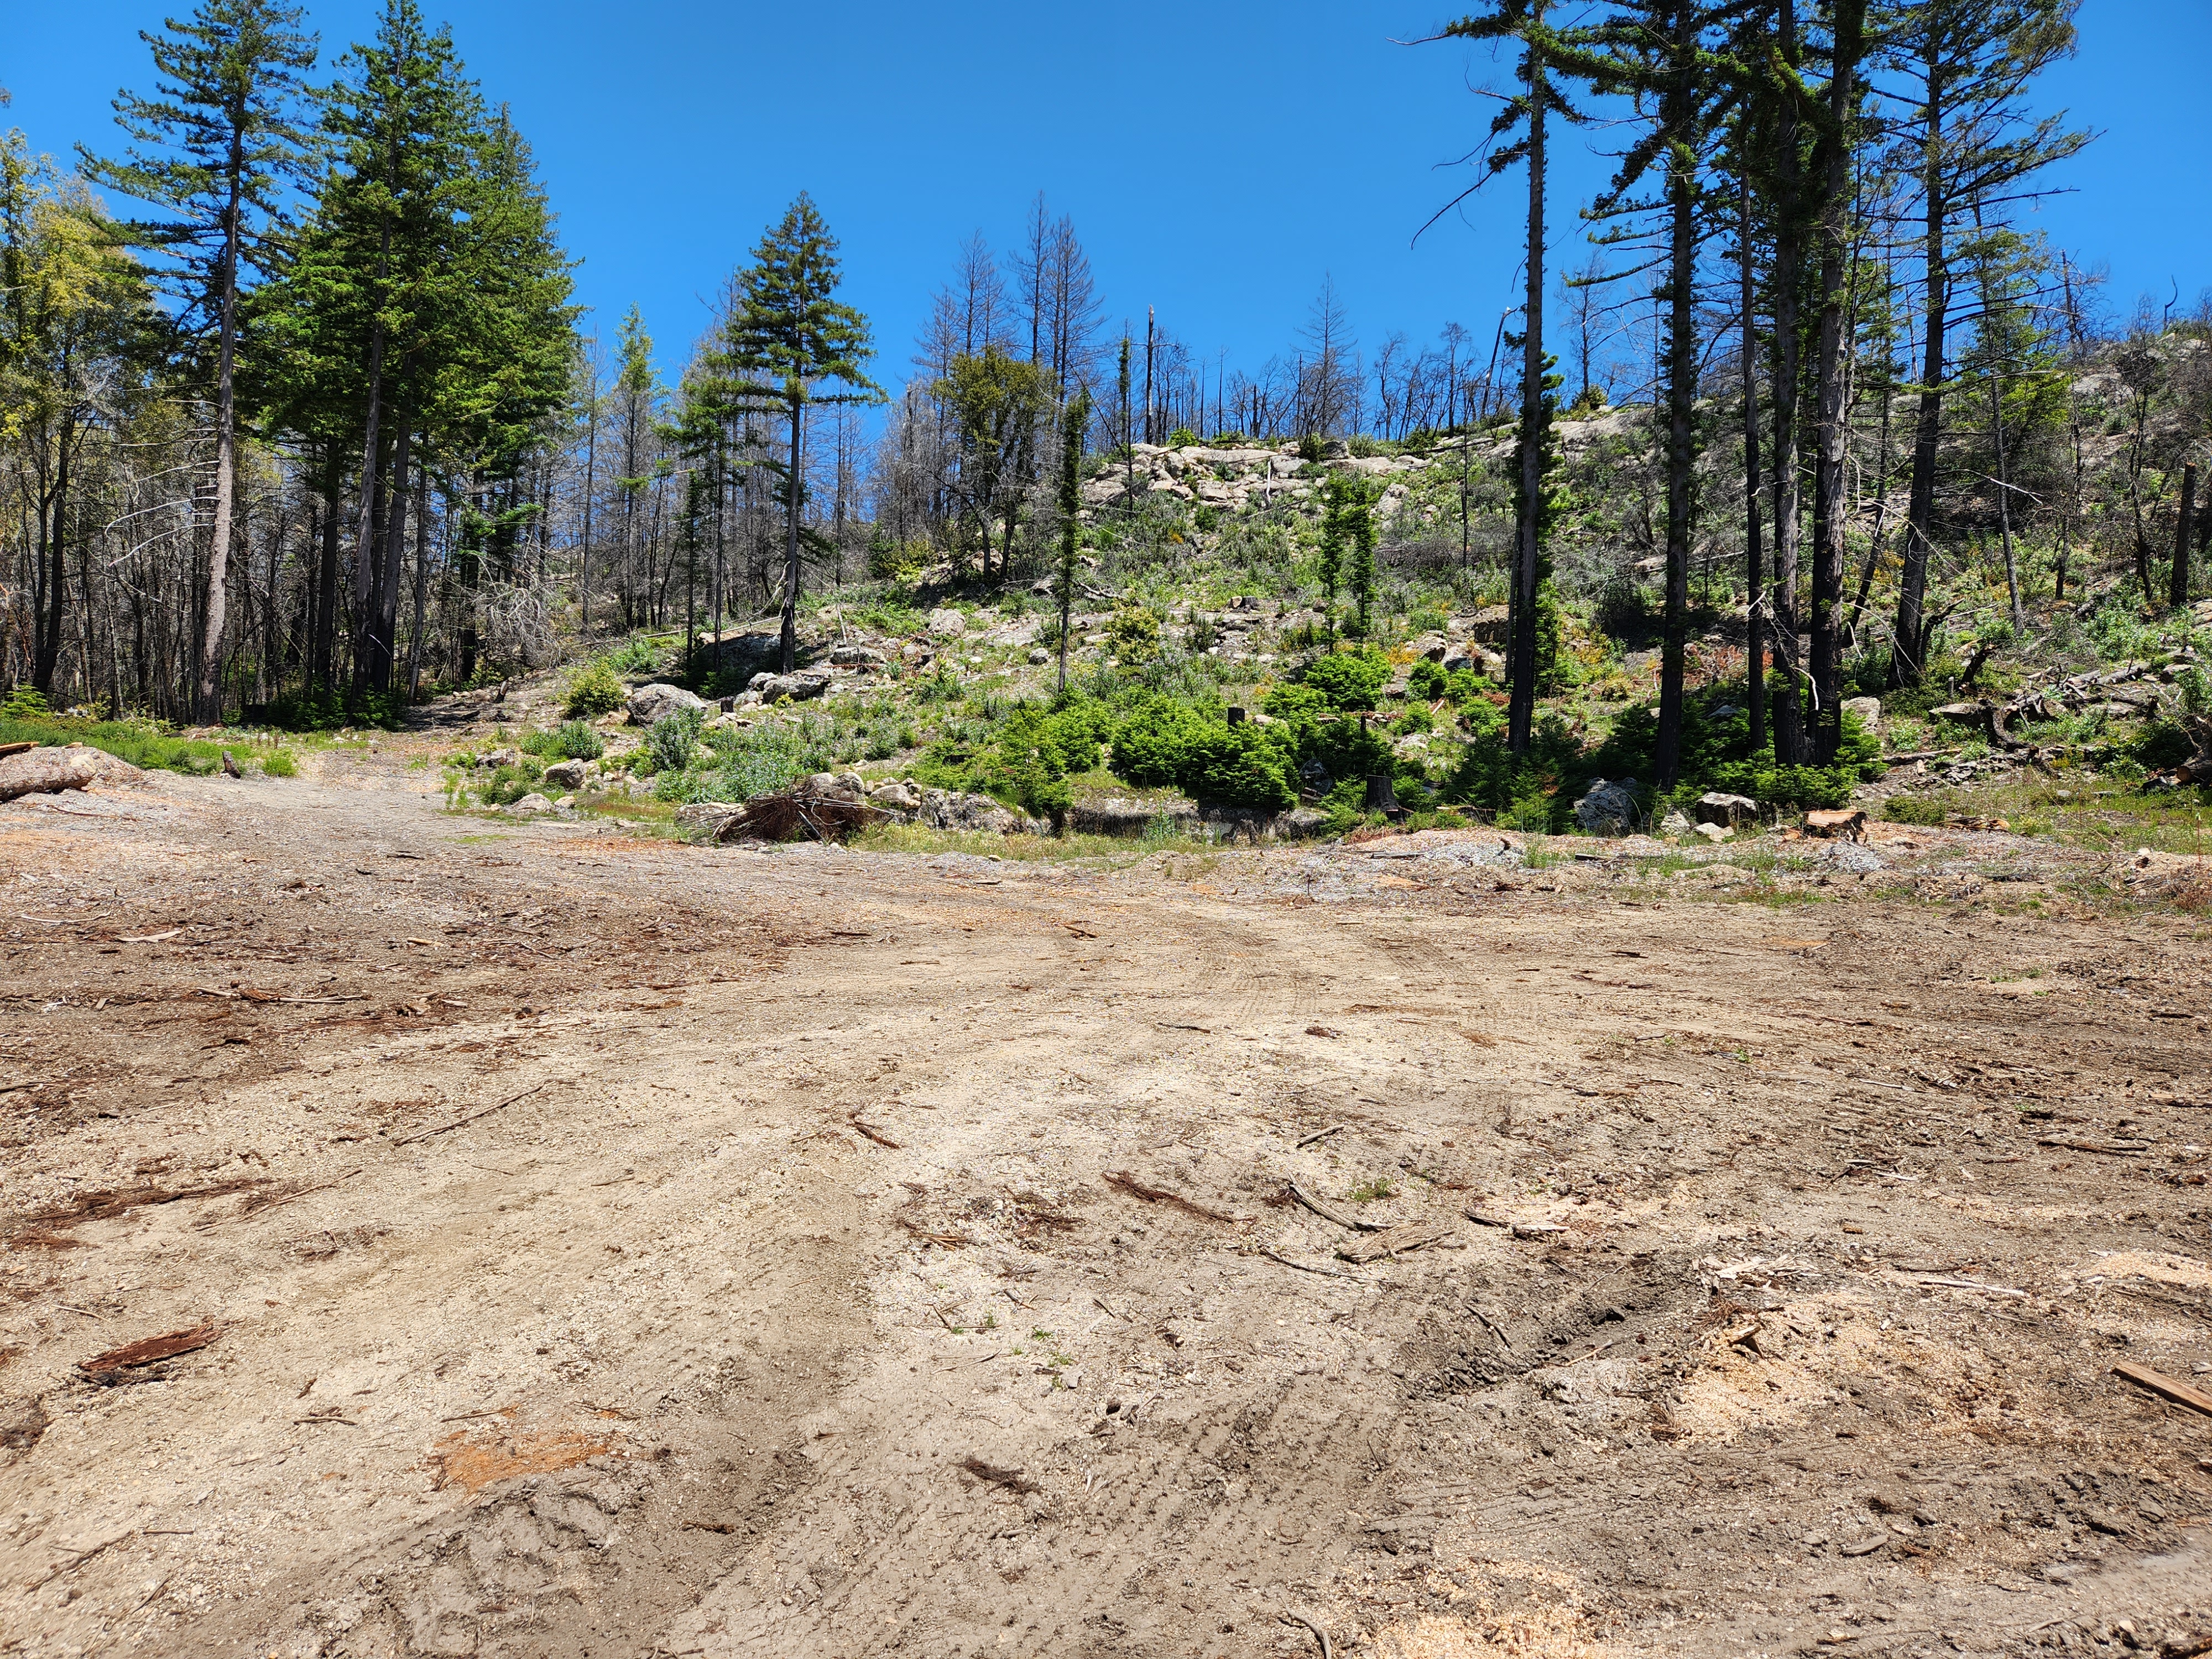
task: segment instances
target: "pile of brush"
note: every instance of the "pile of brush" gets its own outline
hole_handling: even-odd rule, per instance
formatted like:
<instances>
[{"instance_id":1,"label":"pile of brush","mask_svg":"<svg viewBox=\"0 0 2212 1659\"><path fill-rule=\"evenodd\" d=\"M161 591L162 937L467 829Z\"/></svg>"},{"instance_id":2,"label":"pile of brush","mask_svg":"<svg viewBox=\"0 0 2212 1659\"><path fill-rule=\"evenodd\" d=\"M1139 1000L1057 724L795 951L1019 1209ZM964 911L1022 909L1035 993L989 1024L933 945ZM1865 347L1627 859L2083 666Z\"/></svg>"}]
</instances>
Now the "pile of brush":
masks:
<instances>
[{"instance_id":1,"label":"pile of brush","mask_svg":"<svg viewBox=\"0 0 2212 1659\"><path fill-rule=\"evenodd\" d=\"M780 842L807 839L842 842L872 822L887 821L896 816L846 793L814 792L797 787L763 793L747 801L742 811L725 820L715 832L715 839L721 842L745 840Z\"/></svg>"}]
</instances>

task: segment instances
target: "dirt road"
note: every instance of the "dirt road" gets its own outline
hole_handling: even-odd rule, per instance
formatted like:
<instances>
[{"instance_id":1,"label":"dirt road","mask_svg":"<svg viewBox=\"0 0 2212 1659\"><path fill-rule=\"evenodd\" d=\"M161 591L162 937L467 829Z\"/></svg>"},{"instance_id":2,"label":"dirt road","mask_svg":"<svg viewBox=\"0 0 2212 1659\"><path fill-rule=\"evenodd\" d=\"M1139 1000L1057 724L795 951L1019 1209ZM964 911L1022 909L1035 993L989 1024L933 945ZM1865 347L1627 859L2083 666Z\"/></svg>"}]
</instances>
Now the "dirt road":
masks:
<instances>
[{"instance_id":1,"label":"dirt road","mask_svg":"<svg viewBox=\"0 0 2212 1659\"><path fill-rule=\"evenodd\" d=\"M2203 1652L2212 1641L2212 1420L2114 1375L2123 1362L2212 1388L2206 1172L2212 1085L2202 924L2186 916L2057 920L1847 893L1787 908L1559 874L1294 850L1090 867L822 851L698 849L570 825L449 817L399 744L293 782L175 780L0 807L3 1279L0 1339L0 1650L13 1655L1294 1655L1637 1654Z\"/></svg>"}]
</instances>

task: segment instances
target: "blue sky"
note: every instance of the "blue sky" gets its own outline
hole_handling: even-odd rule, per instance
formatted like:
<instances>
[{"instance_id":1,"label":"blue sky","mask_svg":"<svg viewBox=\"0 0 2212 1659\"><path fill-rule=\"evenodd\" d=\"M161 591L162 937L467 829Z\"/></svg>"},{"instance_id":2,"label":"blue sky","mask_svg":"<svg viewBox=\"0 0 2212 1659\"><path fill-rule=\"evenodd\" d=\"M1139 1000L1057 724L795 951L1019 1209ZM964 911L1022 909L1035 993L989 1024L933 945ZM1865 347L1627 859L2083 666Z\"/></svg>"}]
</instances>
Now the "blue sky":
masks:
<instances>
[{"instance_id":1,"label":"blue sky","mask_svg":"<svg viewBox=\"0 0 2212 1659\"><path fill-rule=\"evenodd\" d=\"M1407 46L1452 14L1408 4L1230 0L1177 7L1137 0L1115 9L1006 3L796 5L641 0L623 6L426 0L492 100L507 101L536 151L600 332L636 301L672 370L706 320L706 299L798 189L811 190L845 243L849 295L876 322L883 380L901 378L928 298L972 231L1009 248L1037 191L1077 222L1113 319L1141 322L1147 303L1196 350L1251 367L1290 343L1326 273L1334 278L1364 344L1397 329L1420 341L1455 319L1486 341L1516 282L1518 204L1509 179L1419 238L1413 233L1467 179L1445 165L1476 143L1492 106L1467 88L1498 82L1487 56L1456 43ZM2212 282L2212 175L2203 167L2202 65L2212 60L2212 4L2204 0L2086 0L2080 56L2047 77L2042 98L2103 135L2054 180L2074 187L2033 216L2056 241L2112 270L2107 298L2119 313L2178 281L2185 305ZM138 30L155 22L165 0L75 0L67 7L18 7L0 49L0 79L15 100L4 116L43 150L113 142L107 99L149 77ZM1581 257L1571 207L1603 178L1607 165L1574 139L1560 168L1559 257ZM330 55L367 32L375 9L365 0L321 0L309 12Z\"/></svg>"}]
</instances>

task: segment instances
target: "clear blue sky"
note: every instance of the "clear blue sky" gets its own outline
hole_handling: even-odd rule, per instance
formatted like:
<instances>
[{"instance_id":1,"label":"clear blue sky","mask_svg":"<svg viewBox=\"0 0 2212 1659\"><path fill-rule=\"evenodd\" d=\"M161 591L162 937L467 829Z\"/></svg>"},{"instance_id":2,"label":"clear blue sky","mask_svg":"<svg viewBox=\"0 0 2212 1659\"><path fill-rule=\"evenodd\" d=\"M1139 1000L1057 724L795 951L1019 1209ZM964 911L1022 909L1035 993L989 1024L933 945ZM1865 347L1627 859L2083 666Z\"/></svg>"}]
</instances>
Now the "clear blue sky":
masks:
<instances>
[{"instance_id":1,"label":"clear blue sky","mask_svg":"<svg viewBox=\"0 0 2212 1659\"><path fill-rule=\"evenodd\" d=\"M604 331L635 300L672 370L706 319L705 299L797 190L811 190L844 242L851 297L875 320L886 381L902 377L928 296L971 231L1011 247L1036 191L1077 222L1113 318L1141 320L1146 303L1201 354L1223 347L1248 368L1288 345L1323 277L1333 274L1364 345L1398 329L1419 340L1455 319L1486 340L1516 283L1518 208L1508 179L1413 243L1414 232L1467 177L1439 167L1474 144L1493 106L1465 88L1498 82L1486 56L1456 44L1405 46L1452 14L1412 4L1232 0L1102 9L1009 3L794 5L640 0L624 5L426 0L492 100L507 101L538 154L594 323ZM2104 135L2060 179L2075 190L2043 207L2035 222L2086 261L2108 263L2115 310L2178 282L2185 305L2212 281L2212 170L2206 167L2204 68L2212 59L2212 4L2206 0L2087 0L2080 56L2048 77L2042 97ZM0 72L33 147L65 155L75 142L113 143L107 101L118 86L149 79L138 29L154 24L165 0L75 0L69 6L11 6ZM1580 254L1571 210L1607 169L1588 154L1565 158L1554 215L1566 257ZM309 13L331 57L370 27L368 0L317 0Z\"/></svg>"}]
</instances>

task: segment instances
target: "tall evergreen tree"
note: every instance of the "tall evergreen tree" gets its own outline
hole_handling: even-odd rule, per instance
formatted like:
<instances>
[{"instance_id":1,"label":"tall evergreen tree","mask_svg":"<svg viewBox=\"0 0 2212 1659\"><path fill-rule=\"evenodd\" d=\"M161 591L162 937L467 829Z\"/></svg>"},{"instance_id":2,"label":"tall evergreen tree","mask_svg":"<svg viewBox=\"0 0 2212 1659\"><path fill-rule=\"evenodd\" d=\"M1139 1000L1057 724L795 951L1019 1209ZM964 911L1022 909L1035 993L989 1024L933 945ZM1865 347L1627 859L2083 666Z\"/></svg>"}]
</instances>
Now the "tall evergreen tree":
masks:
<instances>
[{"instance_id":1,"label":"tall evergreen tree","mask_svg":"<svg viewBox=\"0 0 2212 1659\"><path fill-rule=\"evenodd\" d=\"M1521 348L1521 414L1516 441L1516 518L1512 573L1508 742L1513 753L1526 753L1532 739L1536 687L1538 589L1541 578L1547 452L1551 408L1543 342L1548 126L1553 114L1571 122L1582 119L1555 86L1550 62L1570 41L1547 21L1552 0L1490 0L1486 9L1446 26L1443 37L1518 44L1521 52L1515 72L1522 90L1507 101L1490 125L1486 179L1526 161L1528 192L1523 258L1525 288Z\"/></svg>"},{"instance_id":2,"label":"tall evergreen tree","mask_svg":"<svg viewBox=\"0 0 2212 1659\"><path fill-rule=\"evenodd\" d=\"M1073 599L1076 585L1080 533L1080 474L1085 436L1091 411L1088 391L1079 391L1063 411L1060 437L1061 450L1059 498L1060 519L1059 562L1054 586L1059 607L1058 690L1065 694Z\"/></svg>"},{"instance_id":3,"label":"tall evergreen tree","mask_svg":"<svg viewBox=\"0 0 2212 1659\"><path fill-rule=\"evenodd\" d=\"M141 33L153 56L157 83L153 96L123 91L114 100L115 117L131 141L121 157L106 159L82 153L86 176L167 216L129 223L125 233L134 243L174 261L169 274L185 304L179 323L193 339L214 341L215 468L206 607L198 668L194 711L202 720L217 719L234 511L236 428L234 381L242 270L257 262L289 189L305 167L304 136L298 112L301 76L316 61L315 38L301 31L301 10L280 0L204 0L188 21L167 22L163 33Z\"/></svg>"},{"instance_id":4,"label":"tall evergreen tree","mask_svg":"<svg viewBox=\"0 0 2212 1659\"><path fill-rule=\"evenodd\" d=\"M840 278L837 244L810 198L804 191L753 250L753 263L736 277L736 306L725 330L725 352L732 368L752 382L749 396L757 405L775 410L787 421L788 446L785 461L786 548L781 627L781 662L787 674L795 665L806 422L809 408L872 403L884 395L863 368L873 351L868 325L860 312L833 298Z\"/></svg>"},{"instance_id":5,"label":"tall evergreen tree","mask_svg":"<svg viewBox=\"0 0 2212 1659\"><path fill-rule=\"evenodd\" d=\"M2011 195L2036 171L2081 149L2088 135L2068 128L2063 112L2032 120L2021 102L2026 88L2044 69L2073 52L2075 0L1905 0L1887 37L1887 58L1893 70L1912 87L1907 118L1898 125L1902 157L1917 175L1923 289L1921 312L1923 338L1904 559L1889 672L1895 684L1917 684L1924 667L1931 629L1924 615L1953 316L1952 259L1972 203Z\"/></svg>"}]
</instances>

